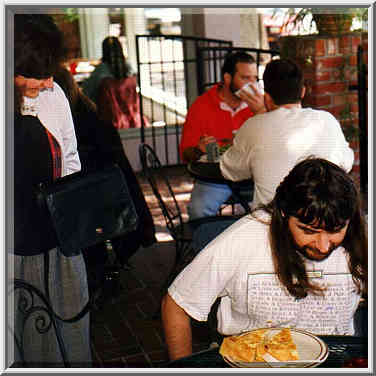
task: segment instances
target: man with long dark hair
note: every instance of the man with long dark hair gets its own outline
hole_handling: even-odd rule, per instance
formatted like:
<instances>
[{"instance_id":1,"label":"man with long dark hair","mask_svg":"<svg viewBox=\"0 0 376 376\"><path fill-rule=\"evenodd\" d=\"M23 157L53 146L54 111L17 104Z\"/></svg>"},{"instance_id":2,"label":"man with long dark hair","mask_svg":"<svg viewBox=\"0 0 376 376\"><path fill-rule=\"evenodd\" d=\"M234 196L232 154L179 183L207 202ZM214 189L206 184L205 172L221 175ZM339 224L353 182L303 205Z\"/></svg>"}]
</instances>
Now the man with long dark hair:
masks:
<instances>
[{"instance_id":1,"label":"man with long dark hair","mask_svg":"<svg viewBox=\"0 0 376 376\"><path fill-rule=\"evenodd\" d=\"M162 302L162 316L170 358L175 359L192 353L190 316L199 321L206 321L214 301L220 299L217 315L219 334L232 335L262 327L287 327L303 329L318 335L354 335L354 315L362 294L367 294L367 235L361 212L359 195L353 181L343 169L328 161L312 157L298 163L280 184L271 203L242 218L213 240L174 281Z\"/></svg>"}]
</instances>

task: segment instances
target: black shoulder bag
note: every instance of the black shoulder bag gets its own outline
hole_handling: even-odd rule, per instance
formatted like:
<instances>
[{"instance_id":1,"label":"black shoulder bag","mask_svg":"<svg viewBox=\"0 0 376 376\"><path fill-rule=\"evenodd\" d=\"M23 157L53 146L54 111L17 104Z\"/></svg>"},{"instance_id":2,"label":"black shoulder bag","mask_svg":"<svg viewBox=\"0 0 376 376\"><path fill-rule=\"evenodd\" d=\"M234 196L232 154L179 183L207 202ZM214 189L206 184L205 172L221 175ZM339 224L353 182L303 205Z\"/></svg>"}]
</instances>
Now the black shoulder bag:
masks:
<instances>
[{"instance_id":1,"label":"black shoulder bag","mask_svg":"<svg viewBox=\"0 0 376 376\"><path fill-rule=\"evenodd\" d=\"M112 165L101 170L92 172L79 172L60 178L49 184L40 183L38 193L41 204L48 210L57 235L58 245L62 253L67 257L79 254L81 250L88 247L130 232L136 230L138 223L138 217L123 174L118 165Z\"/></svg>"}]
</instances>

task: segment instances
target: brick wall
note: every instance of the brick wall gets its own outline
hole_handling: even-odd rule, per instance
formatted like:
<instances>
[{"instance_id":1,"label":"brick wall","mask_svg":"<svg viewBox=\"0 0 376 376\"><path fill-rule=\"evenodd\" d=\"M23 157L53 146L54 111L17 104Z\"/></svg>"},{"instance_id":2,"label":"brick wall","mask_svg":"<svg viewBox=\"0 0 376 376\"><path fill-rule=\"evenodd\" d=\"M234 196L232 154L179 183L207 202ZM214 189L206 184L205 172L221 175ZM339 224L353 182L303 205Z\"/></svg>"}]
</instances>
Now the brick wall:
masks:
<instances>
[{"instance_id":1,"label":"brick wall","mask_svg":"<svg viewBox=\"0 0 376 376\"><path fill-rule=\"evenodd\" d=\"M352 85L357 85L357 48L361 44L365 50L364 59L367 64L368 41L367 33L353 33L337 36L321 36L317 35L299 36L290 36L281 38L281 58L290 58L298 63L304 71L306 90L306 95L303 101L303 106L326 110L332 113L340 122L346 137L355 153L355 160L352 174L359 185L359 143L357 134L358 126L358 96L357 91L348 89Z\"/></svg>"}]
</instances>

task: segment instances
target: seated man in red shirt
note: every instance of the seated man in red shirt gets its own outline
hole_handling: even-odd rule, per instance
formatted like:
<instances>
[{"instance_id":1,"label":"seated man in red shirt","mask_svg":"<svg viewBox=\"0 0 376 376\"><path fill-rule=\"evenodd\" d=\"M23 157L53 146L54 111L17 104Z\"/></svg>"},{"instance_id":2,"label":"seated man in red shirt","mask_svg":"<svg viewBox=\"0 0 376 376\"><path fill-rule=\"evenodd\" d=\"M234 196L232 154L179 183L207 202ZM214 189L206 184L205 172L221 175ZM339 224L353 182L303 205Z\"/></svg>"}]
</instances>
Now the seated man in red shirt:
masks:
<instances>
[{"instance_id":1,"label":"seated man in red shirt","mask_svg":"<svg viewBox=\"0 0 376 376\"><path fill-rule=\"evenodd\" d=\"M220 146L227 142L231 141L235 132L247 119L256 114L265 112L263 93L256 91L257 71L257 66L253 57L245 52L239 51L227 55L222 70L222 82L214 86L196 99L189 109L183 129L180 147L180 151L183 161L190 162L198 160L206 151L206 144L216 141ZM190 219L216 215L220 207L231 195L231 189L225 184L210 183L196 180L194 186L188 208ZM257 94L251 96L243 94L238 95L234 94L248 82Z\"/></svg>"}]
</instances>

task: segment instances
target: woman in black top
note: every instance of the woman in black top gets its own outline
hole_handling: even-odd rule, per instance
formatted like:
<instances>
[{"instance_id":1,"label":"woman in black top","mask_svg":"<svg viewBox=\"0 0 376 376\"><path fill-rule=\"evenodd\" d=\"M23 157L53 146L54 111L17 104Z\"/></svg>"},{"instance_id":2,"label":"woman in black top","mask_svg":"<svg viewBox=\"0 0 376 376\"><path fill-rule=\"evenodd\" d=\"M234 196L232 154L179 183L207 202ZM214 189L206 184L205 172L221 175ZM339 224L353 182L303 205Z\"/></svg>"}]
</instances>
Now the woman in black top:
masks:
<instances>
[{"instance_id":1,"label":"woman in black top","mask_svg":"<svg viewBox=\"0 0 376 376\"><path fill-rule=\"evenodd\" d=\"M55 232L48 214L39 204L37 193L38 184L42 182L51 182L61 176L67 169L67 159L71 156L63 152L67 146L59 142L39 117L38 108L31 109L25 107L25 100L31 98L39 100L40 104L48 102L52 105L47 109L53 111L52 122L55 127L54 132L64 131L59 121L66 110L66 98L62 96L61 89L53 84L52 77L63 55L63 46L60 32L49 16L39 15L15 14L14 52L15 66L14 150L14 247L8 251L8 265L12 265L13 274L9 282L9 296L13 298L14 307L8 311L9 333L14 340L14 366L31 367L63 367L69 364L75 367L91 367L91 359L89 324L89 314L77 317L72 323L65 320L74 318L80 313L88 302L88 293L85 264L82 254L66 258L59 250ZM57 322L56 328L52 323L51 318L55 318ZM72 137L72 154L76 137Z\"/></svg>"}]
</instances>

